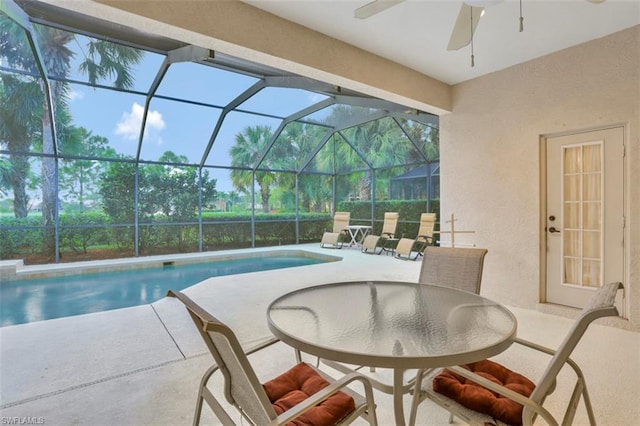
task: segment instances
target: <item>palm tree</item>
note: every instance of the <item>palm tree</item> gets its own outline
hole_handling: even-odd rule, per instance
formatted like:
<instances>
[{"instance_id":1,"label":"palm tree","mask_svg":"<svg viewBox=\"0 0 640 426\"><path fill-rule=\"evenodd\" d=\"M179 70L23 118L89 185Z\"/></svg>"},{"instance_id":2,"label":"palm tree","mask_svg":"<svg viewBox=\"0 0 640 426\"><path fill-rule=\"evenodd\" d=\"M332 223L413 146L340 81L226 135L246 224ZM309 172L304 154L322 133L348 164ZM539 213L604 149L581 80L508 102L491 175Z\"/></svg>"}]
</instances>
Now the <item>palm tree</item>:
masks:
<instances>
[{"instance_id":1,"label":"palm tree","mask_svg":"<svg viewBox=\"0 0 640 426\"><path fill-rule=\"evenodd\" d=\"M45 232L43 247L48 255L53 256L55 247L55 235L53 231L56 216L57 182L56 162L54 148L55 141L51 125L51 118L56 116L60 103L66 106L68 85L64 80L70 73L72 60L75 53L67 47L77 37L73 33L41 25L34 25L35 34L48 74L57 78L49 81L52 97L57 103L51 106L44 95L44 83L41 79L24 76L25 82L40 82L40 93L21 92L23 99L19 102L13 103L14 115L26 114L25 107L39 101L41 114L40 133L43 157L42 162L42 209ZM85 47L86 55L78 70L87 74L90 83L94 84L99 80L114 77L113 86L118 89L130 88L134 82L130 67L142 59L144 52L102 40L90 40ZM36 69L34 52L24 36L23 30L6 18L0 17L0 32L2 39L0 46L0 57L6 58L9 65L17 70L33 73ZM15 131L23 136L22 143L27 148L36 141L37 131L28 128ZM58 131L63 129L62 123L58 119L55 124ZM28 122L23 121L23 126L33 121L31 116ZM21 192L14 186L14 195ZM13 125L21 122L13 119Z\"/></svg>"},{"instance_id":2,"label":"palm tree","mask_svg":"<svg viewBox=\"0 0 640 426\"><path fill-rule=\"evenodd\" d=\"M230 148L231 164L234 167L253 168L257 163L263 154L272 136L272 131L269 126L261 125L249 126L235 136L235 144ZM271 193L271 189L277 180L274 172L264 171L256 171L256 181L260 189L260 196L262 204L263 212L269 213L269 200ZM250 193L253 183L251 173L246 170L233 169L230 174L234 187L243 192Z\"/></svg>"},{"instance_id":3,"label":"palm tree","mask_svg":"<svg viewBox=\"0 0 640 426\"><path fill-rule=\"evenodd\" d=\"M6 144L8 149L11 153L3 166L3 185L13 191L13 197L14 217L23 218L27 216L29 198L26 190L30 167L29 159L25 154L29 151L32 137L38 130L38 119L42 106L42 100L37 98L40 88L38 82L28 81L13 75L3 75L0 88L0 104L14 106L10 108L0 108L0 141Z\"/></svg>"},{"instance_id":4,"label":"palm tree","mask_svg":"<svg viewBox=\"0 0 640 426\"><path fill-rule=\"evenodd\" d=\"M31 77L3 72L0 81L0 102L3 106L0 110L0 142L6 145L9 151L13 153L25 153L29 152L32 141L39 132L38 118L41 114L42 108L42 92L38 80ZM33 58L33 53L26 54L29 50L28 41L23 29L4 16L0 14L0 58L4 58L10 66L22 71L32 73L37 72ZM3 168L6 172L4 178L4 186L12 189L13 195L14 217L22 218L27 216L29 198L26 190L28 177L30 170L30 164L27 156L20 154L11 154Z\"/></svg>"}]
</instances>

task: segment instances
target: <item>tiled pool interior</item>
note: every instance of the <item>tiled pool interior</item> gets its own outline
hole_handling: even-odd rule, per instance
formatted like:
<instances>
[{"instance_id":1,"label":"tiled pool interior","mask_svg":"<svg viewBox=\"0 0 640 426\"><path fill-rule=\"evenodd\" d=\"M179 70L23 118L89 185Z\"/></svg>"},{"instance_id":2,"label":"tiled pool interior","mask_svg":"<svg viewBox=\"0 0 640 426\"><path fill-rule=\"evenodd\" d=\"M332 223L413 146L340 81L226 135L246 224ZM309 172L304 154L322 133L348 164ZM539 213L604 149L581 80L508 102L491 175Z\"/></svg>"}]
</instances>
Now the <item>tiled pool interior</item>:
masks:
<instances>
[{"instance_id":1,"label":"tiled pool interior","mask_svg":"<svg viewBox=\"0 0 640 426\"><path fill-rule=\"evenodd\" d=\"M304 251L272 251L253 255L223 256L191 259L182 257L177 259L164 258L132 263L116 263L98 268L94 262L84 268L80 265L40 270L31 274L21 274L20 278L0 285L0 326L5 326L116 309L152 303L164 297L169 289L180 290L212 277L317 264L340 259L336 257L320 256Z\"/></svg>"}]
</instances>

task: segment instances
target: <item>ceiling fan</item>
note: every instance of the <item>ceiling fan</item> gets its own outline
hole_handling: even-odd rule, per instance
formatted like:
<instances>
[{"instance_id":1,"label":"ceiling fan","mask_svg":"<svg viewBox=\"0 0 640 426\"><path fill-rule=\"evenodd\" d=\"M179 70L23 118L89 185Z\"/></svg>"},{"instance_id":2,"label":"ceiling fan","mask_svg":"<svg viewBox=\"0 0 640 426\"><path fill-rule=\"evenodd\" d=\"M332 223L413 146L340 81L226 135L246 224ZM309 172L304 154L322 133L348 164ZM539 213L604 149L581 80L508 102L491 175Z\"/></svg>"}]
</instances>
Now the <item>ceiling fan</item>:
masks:
<instances>
[{"instance_id":1,"label":"ceiling fan","mask_svg":"<svg viewBox=\"0 0 640 426\"><path fill-rule=\"evenodd\" d=\"M475 30L482 15L485 7L489 7L504 1L505 0L464 0L462 4L452 31L447 50L458 50L472 43ZM354 12L354 17L360 19L366 19L391 7L404 1L405 0L374 0L358 8ZM523 26L522 7L520 7L520 31L523 31ZM592 3L601 3L606 0L586 0ZM522 0L519 5L522 6Z\"/></svg>"}]
</instances>

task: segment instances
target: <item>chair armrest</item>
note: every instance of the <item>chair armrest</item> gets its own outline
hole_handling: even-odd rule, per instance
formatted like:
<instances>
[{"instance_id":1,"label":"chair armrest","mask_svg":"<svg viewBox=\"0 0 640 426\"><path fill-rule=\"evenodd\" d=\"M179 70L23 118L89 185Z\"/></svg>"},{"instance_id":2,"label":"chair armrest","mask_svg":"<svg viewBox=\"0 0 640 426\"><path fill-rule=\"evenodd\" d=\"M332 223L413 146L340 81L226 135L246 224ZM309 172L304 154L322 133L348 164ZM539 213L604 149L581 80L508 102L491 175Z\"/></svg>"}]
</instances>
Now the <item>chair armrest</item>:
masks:
<instances>
[{"instance_id":1,"label":"chair armrest","mask_svg":"<svg viewBox=\"0 0 640 426\"><path fill-rule=\"evenodd\" d=\"M508 398L524 406L529 408L542 417L549 425L558 426L558 422L553 417L550 412L539 404L529 398L503 386L489 380L471 371L459 366L452 366L447 368L465 378L479 384L484 387Z\"/></svg>"},{"instance_id":2,"label":"chair armrest","mask_svg":"<svg viewBox=\"0 0 640 426\"><path fill-rule=\"evenodd\" d=\"M330 384L295 406L281 414L277 418L277 424L287 424L304 413L351 383L355 381L360 381L364 387L368 407L375 407L374 403L372 386L366 377L357 373L351 373Z\"/></svg>"},{"instance_id":3,"label":"chair armrest","mask_svg":"<svg viewBox=\"0 0 640 426\"><path fill-rule=\"evenodd\" d=\"M274 344L280 341L281 340L275 337L270 337L264 341L248 348L244 351L245 355L250 355Z\"/></svg>"},{"instance_id":4,"label":"chair armrest","mask_svg":"<svg viewBox=\"0 0 640 426\"><path fill-rule=\"evenodd\" d=\"M523 346L542 352L551 356L556 356L557 351L530 341L525 340L520 338L515 338L513 342ZM569 356L564 362L569 365L574 371L579 378L583 377L583 374L580 368L575 361L573 361Z\"/></svg>"},{"instance_id":5,"label":"chair armrest","mask_svg":"<svg viewBox=\"0 0 640 426\"><path fill-rule=\"evenodd\" d=\"M550 348L540 345L536 343L532 342L519 338L516 337L513 342L516 343L532 349L540 351L550 355L555 355L556 351Z\"/></svg>"}]
</instances>

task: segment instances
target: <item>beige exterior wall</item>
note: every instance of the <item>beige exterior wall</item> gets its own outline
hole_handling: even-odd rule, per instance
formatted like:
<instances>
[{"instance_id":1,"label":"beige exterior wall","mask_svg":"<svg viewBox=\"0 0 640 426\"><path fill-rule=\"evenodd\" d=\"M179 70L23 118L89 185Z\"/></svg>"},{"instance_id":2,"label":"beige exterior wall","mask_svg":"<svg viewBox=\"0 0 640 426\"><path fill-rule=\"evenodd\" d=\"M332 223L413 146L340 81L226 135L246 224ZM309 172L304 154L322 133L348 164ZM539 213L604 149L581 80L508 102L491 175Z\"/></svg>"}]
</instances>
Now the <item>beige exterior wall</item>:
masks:
<instances>
[{"instance_id":1,"label":"beige exterior wall","mask_svg":"<svg viewBox=\"0 0 640 426\"><path fill-rule=\"evenodd\" d=\"M623 124L626 128L627 204L627 279L625 284L632 329L640 330L640 31L640 30L638 25L628 30L454 86L453 112L441 117L441 212L444 217L454 212L457 219L456 227L475 230L477 234L456 236L456 241L471 243L488 248L483 281L483 294L510 305L534 308L539 300L541 278L540 263L541 201L540 174L540 136L544 135Z\"/></svg>"}]
</instances>

